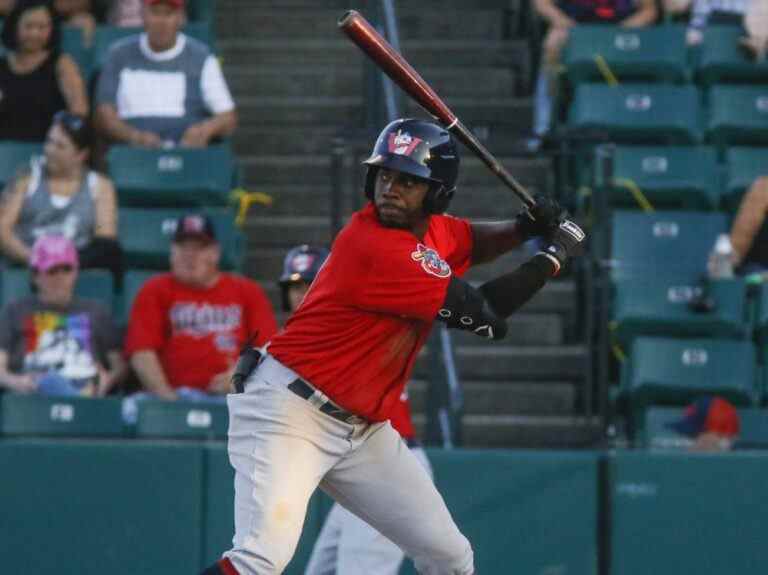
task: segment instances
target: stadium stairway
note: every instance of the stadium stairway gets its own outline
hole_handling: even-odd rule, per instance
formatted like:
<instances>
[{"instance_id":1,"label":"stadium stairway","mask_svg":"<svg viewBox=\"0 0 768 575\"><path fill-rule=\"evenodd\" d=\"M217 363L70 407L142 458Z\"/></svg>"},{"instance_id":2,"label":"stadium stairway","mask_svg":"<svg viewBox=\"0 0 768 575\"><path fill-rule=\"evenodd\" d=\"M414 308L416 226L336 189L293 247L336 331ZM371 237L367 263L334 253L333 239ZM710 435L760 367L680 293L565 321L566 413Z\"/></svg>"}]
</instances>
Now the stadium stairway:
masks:
<instances>
[{"instance_id":1,"label":"stadium stairway","mask_svg":"<svg viewBox=\"0 0 768 575\"><path fill-rule=\"evenodd\" d=\"M329 242L330 139L347 127L359 131L364 124L363 55L336 30L336 20L349 7L368 12L361 0L217 0L217 32L224 70L240 111L240 127L233 140L248 190L270 193L275 201L271 208L254 208L247 219L248 248L245 272L261 281L279 310L278 290L275 285L286 249L300 242ZM465 388L465 442L466 446L501 447L522 446L557 447L586 445L594 438L595 427L577 414L586 363L586 347L573 336L578 288L571 279L552 282L514 318L509 338L503 344L487 344L459 333L454 337L459 374ZM404 54L466 123L502 160L506 167L529 189L548 191L554 186L551 162L547 158L513 157L520 134L530 131L532 110L530 97L524 95L530 82L528 42L516 30L518 0L430 0L425 3L397 3L401 45ZM484 219L509 218L517 212L518 204L478 160L465 152L453 214ZM417 363L415 378L410 387L417 424L423 427L427 366L425 357ZM524 255L517 253L471 272L470 279L480 282L522 261ZM407 104L406 114L421 114L416 105ZM361 197L347 203L361 205Z\"/></svg>"}]
</instances>

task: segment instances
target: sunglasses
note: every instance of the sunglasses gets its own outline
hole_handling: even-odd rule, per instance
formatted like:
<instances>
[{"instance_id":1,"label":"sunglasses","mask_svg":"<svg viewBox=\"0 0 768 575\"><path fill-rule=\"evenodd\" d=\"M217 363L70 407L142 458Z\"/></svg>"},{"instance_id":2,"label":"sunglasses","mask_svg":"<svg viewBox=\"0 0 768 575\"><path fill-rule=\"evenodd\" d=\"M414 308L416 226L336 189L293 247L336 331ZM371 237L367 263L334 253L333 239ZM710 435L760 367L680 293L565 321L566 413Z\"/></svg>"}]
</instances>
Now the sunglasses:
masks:
<instances>
[{"instance_id":1,"label":"sunglasses","mask_svg":"<svg viewBox=\"0 0 768 575\"><path fill-rule=\"evenodd\" d=\"M81 116L63 110L56 113L53 118L53 123L61 126L78 146L78 147L83 148L88 146L89 133L85 118Z\"/></svg>"}]
</instances>

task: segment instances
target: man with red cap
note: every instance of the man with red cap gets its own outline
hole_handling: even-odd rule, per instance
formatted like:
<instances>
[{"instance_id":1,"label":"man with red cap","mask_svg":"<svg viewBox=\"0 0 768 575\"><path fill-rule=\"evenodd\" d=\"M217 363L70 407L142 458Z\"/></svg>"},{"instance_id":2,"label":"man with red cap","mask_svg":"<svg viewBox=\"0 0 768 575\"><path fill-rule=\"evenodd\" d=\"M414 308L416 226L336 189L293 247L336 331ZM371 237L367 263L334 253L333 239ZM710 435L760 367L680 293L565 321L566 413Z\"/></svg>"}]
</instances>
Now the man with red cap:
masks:
<instances>
[{"instance_id":1,"label":"man with red cap","mask_svg":"<svg viewBox=\"0 0 768 575\"><path fill-rule=\"evenodd\" d=\"M669 424L668 427L683 435L692 439L691 449L697 451L723 451L730 450L740 430L740 423L738 413L735 407L725 399L715 396L706 396L697 400L686 408L682 418Z\"/></svg>"},{"instance_id":2,"label":"man with red cap","mask_svg":"<svg viewBox=\"0 0 768 575\"><path fill-rule=\"evenodd\" d=\"M184 0L144 0L144 33L118 41L110 49L101 72L96 94L96 112L99 130L113 142L153 148L166 146L205 147L214 139L230 135L234 131L237 122L234 104L217 59L204 44L180 32L186 21Z\"/></svg>"}]
</instances>

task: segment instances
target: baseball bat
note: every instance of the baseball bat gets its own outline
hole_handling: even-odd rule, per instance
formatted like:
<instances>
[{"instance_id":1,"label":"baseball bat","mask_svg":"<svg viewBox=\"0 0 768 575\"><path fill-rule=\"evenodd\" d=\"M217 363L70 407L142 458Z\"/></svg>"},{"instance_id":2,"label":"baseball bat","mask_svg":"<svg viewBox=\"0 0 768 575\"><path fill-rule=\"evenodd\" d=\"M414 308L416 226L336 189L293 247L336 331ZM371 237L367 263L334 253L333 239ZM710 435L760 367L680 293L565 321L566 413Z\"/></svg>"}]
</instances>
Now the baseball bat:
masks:
<instances>
[{"instance_id":1,"label":"baseball bat","mask_svg":"<svg viewBox=\"0 0 768 575\"><path fill-rule=\"evenodd\" d=\"M528 209L535 207L535 201L529 192L515 179L458 118L431 87L407 61L404 57L391 46L359 12L351 10L343 15L338 23L339 28L353 42L384 72L403 90L480 158L487 167L509 188L514 192Z\"/></svg>"}]
</instances>

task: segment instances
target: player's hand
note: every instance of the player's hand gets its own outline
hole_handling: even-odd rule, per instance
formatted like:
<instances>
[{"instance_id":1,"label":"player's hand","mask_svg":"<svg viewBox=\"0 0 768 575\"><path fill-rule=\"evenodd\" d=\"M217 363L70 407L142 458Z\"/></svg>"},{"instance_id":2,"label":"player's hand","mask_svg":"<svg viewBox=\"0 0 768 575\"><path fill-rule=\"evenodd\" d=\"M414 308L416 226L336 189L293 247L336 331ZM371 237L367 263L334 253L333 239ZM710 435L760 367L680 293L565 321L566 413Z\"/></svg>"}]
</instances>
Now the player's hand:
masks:
<instances>
[{"instance_id":1,"label":"player's hand","mask_svg":"<svg viewBox=\"0 0 768 575\"><path fill-rule=\"evenodd\" d=\"M529 210L523 210L516 216L517 228L521 238L525 241L532 237L545 236L553 232L565 217L565 212L558 202L549 195L538 193L533 196L536 203L534 207Z\"/></svg>"},{"instance_id":2,"label":"player's hand","mask_svg":"<svg viewBox=\"0 0 768 575\"><path fill-rule=\"evenodd\" d=\"M576 223L569 219L564 219L554 231L547 237L548 243L546 248L540 253L546 256L555 266L555 270L553 276L558 274L569 258L579 254L583 245L586 235L583 231Z\"/></svg>"}]
</instances>

